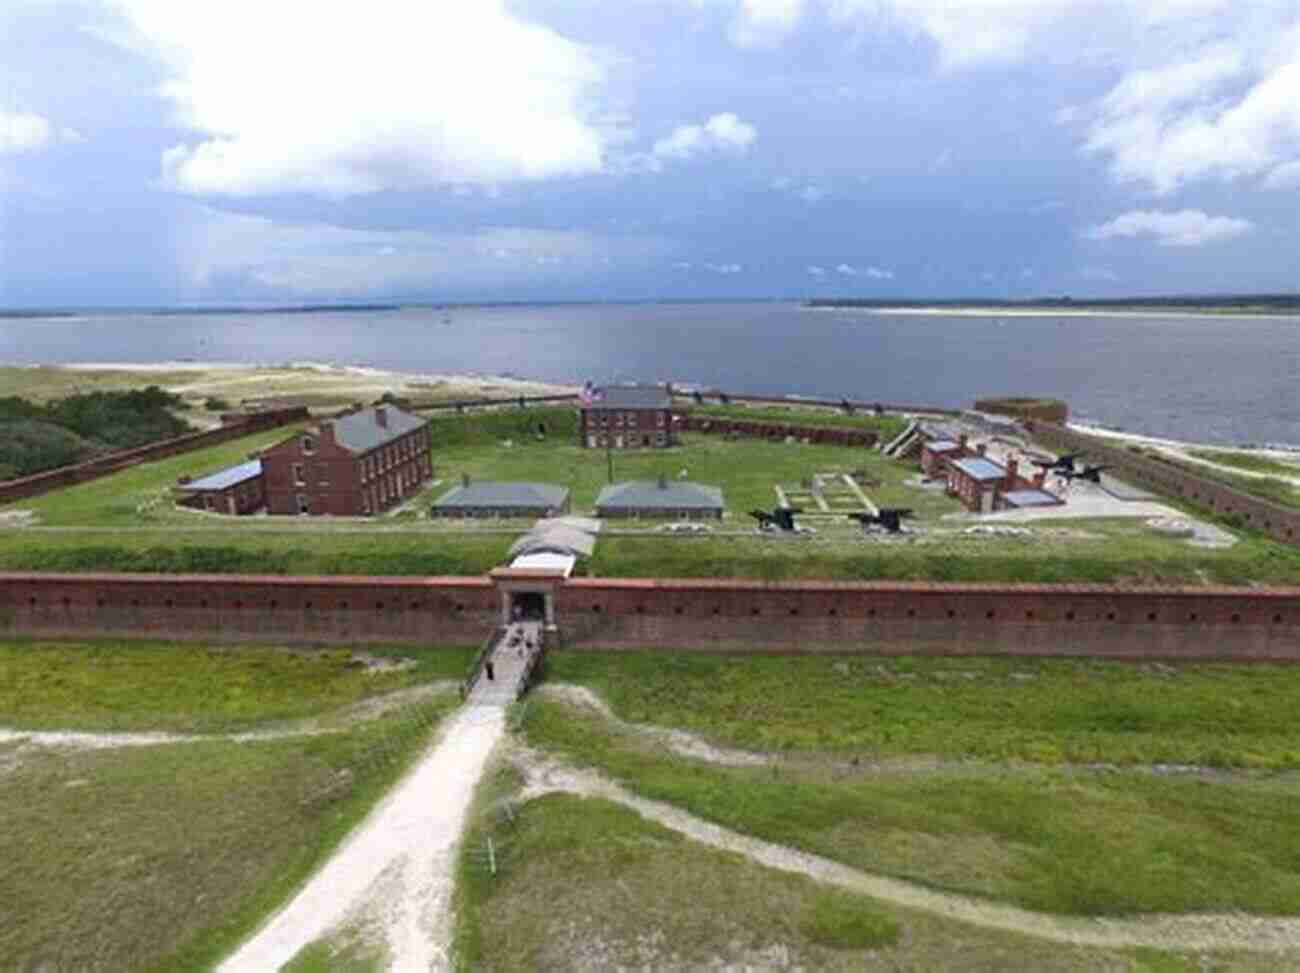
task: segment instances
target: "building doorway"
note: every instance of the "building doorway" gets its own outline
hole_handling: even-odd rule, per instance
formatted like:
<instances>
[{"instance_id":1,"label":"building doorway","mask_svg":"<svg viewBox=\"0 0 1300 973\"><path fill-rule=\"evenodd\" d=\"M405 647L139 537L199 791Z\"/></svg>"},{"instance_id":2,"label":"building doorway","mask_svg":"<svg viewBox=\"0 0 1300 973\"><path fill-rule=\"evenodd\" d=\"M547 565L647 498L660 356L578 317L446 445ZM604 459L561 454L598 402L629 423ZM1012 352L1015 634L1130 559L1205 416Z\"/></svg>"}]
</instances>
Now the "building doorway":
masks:
<instances>
[{"instance_id":1,"label":"building doorway","mask_svg":"<svg viewBox=\"0 0 1300 973\"><path fill-rule=\"evenodd\" d=\"M512 618L516 620L537 621L545 621L546 615L545 594L541 592L515 592L512 597Z\"/></svg>"}]
</instances>

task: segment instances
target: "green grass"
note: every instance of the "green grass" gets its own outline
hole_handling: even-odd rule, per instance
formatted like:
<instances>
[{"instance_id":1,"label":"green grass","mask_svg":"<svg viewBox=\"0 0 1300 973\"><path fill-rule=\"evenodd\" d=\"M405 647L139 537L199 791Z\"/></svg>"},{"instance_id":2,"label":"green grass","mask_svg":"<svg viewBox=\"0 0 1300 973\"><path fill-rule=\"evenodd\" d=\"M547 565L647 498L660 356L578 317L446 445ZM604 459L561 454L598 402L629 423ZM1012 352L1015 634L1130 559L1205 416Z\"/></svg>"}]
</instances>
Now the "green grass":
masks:
<instances>
[{"instance_id":1,"label":"green grass","mask_svg":"<svg viewBox=\"0 0 1300 973\"><path fill-rule=\"evenodd\" d=\"M1287 463L1251 452L1226 450L1202 449L1194 449L1189 453L1196 457L1220 464L1254 472L1280 474L1284 476L1300 477L1300 464Z\"/></svg>"},{"instance_id":2,"label":"green grass","mask_svg":"<svg viewBox=\"0 0 1300 973\"><path fill-rule=\"evenodd\" d=\"M622 719L687 729L741 748L784 753L833 753L869 761L922 756L956 760L1125 765L1161 763L1273 769L1300 768L1300 741L1291 716L1300 709L1300 668L1285 665L1145 664L1060 659L732 656L650 651L609 653L556 651L548 655L548 680L584 684L599 693Z\"/></svg>"},{"instance_id":3,"label":"green grass","mask_svg":"<svg viewBox=\"0 0 1300 973\"><path fill-rule=\"evenodd\" d=\"M1160 912L1238 911L1289 915L1300 911L1300 849L1293 839L1300 825L1298 785L1291 779L1216 781L1134 773L967 767L932 770L864 771L785 765L766 768L725 768L669 757L639 736L611 731L597 716L546 700L529 707L524 727L530 742L579 764L596 766L646 797L671 803L710 821L768 840L818 854L867 870L1054 913L1096 915Z\"/></svg>"},{"instance_id":4,"label":"green grass","mask_svg":"<svg viewBox=\"0 0 1300 973\"><path fill-rule=\"evenodd\" d=\"M78 752L25 750L0 786L0 901L4 901L5 922L0 924L0 951L5 965L17 969L208 970L296 890L393 783L428 738L430 724L456 705L454 692L428 703L361 724L344 733L252 743L210 742Z\"/></svg>"},{"instance_id":5,"label":"green grass","mask_svg":"<svg viewBox=\"0 0 1300 973\"><path fill-rule=\"evenodd\" d=\"M317 716L373 696L435 680L460 678L475 650L471 648L403 649L373 648L305 650L263 646L221 646L117 641L57 642L0 640L0 725L17 729L122 730L164 730L178 732L231 732L264 723ZM363 660L366 656L413 664L406 668L369 672Z\"/></svg>"}]
</instances>

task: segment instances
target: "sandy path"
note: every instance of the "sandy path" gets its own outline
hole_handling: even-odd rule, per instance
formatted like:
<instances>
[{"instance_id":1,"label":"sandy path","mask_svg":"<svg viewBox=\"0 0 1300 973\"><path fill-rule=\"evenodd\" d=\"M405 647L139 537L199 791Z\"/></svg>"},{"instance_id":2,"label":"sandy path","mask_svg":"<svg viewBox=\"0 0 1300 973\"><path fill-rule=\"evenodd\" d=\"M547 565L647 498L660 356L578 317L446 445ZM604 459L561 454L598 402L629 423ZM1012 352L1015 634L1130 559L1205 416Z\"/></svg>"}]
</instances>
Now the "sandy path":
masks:
<instances>
[{"instance_id":1,"label":"sandy path","mask_svg":"<svg viewBox=\"0 0 1300 973\"><path fill-rule=\"evenodd\" d=\"M1288 950L1300 947L1300 919L1256 917L1243 914L1158 915L1136 918L1091 918L1058 916L933 890L902 880L867 873L821 857L734 832L701 819L671 805L636 796L594 772L573 769L528 754L523 757L528 780L522 796L525 800L556 792L598 797L616 802L672 830L713 847L740 854L767 867L795 873L904 907L983 927L994 928L1073 945L1112 948L1150 947L1168 950Z\"/></svg>"},{"instance_id":2,"label":"sandy path","mask_svg":"<svg viewBox=\"0 0 1300 973\"><path fill-rule=\"evenodd\" d=\"M405 971L443 970L450 967L450 910L455 848L475 786L504 728L504 708L466 706L450 719L439 740L290 902L218 968L221 973L264 973L277 969L304 947L351 918L377 918L384 929L390 969Z\"/></svg>"}]
</instances>

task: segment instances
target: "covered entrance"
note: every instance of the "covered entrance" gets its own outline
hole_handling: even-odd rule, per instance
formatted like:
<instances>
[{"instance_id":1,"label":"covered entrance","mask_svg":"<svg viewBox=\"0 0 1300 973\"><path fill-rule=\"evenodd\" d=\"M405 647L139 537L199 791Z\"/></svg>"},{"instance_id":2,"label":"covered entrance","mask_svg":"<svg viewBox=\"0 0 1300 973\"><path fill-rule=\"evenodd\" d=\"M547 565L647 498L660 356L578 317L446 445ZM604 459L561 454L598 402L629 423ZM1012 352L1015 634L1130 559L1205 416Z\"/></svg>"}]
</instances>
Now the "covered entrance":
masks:
<instances>
[{"instance_id":1,"label":"covered entrance","mask_svg":"<svg viewBox=\"0 0 1300 973\"><path fill-rule=\"evenodd\" d=\"M516 591L511 596L511 618L516 621L546 621L546 594L538 591Z\"/></svg>"},{"instance_id":2,"label":"covered entrance","mask_svg":"<svg viewBox=\"0 0 1300 973\"><path fill-rule=\"evenodd\" d=\"M522 567L513 566L494 569L490 577L499 594L499 624L504 627L520 621L531 621L542 625L549 631L556 631L555 604L555 591L563 584L568 572L562 569L543 567Z\"/></svg>"}]
</instances>

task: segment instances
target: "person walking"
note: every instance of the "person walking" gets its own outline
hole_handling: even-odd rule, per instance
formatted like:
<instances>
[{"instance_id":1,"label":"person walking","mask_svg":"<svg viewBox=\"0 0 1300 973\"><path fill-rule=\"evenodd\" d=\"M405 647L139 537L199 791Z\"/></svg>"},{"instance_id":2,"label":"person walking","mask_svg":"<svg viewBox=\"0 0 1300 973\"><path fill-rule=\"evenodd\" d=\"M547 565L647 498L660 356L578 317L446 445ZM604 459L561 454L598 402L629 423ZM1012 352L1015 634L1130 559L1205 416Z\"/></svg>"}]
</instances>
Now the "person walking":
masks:
<instances>
[{"instance_id":1,"label":"person walking","mask_svg":"<svg viewBox=\"0 0 1300 973\"><path fill-rule=\"evenodd\" d=\"M488 660L485 664L486 675L489 681L494 681L494 666L492 661Z\"/></svg>"}]
</instances>

